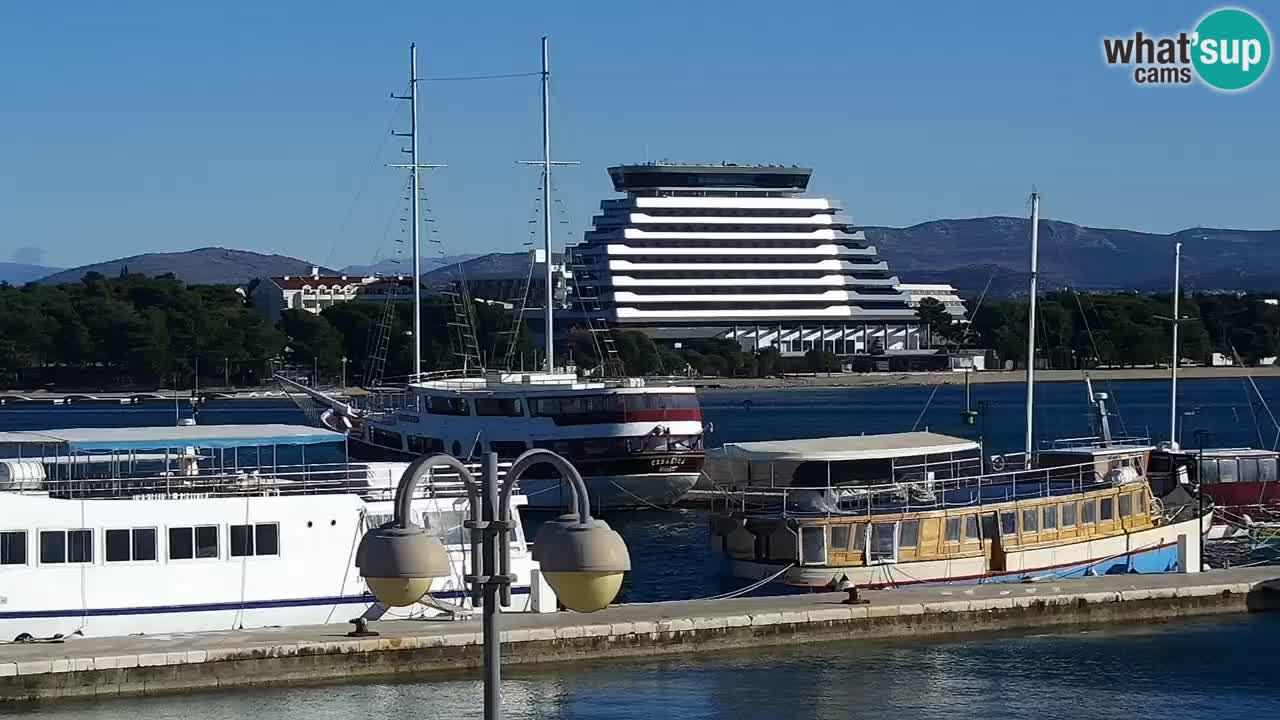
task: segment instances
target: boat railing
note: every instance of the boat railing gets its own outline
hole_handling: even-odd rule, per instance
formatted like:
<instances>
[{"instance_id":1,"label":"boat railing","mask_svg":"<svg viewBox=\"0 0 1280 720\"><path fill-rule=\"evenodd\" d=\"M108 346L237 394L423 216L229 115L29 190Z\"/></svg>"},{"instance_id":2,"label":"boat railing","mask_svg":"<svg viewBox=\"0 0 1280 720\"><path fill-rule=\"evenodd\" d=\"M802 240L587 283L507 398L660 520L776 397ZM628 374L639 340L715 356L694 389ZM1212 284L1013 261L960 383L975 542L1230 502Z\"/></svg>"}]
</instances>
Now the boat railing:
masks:
<instances>
[{"instance_id":1,"label":"boat railing","mask_svg":"<svg viewBox=\"0 0 1280 720\"><path fill-rule=\"evenodd\" d=\"M713 510L748 517L818 518L840 516L923 512L966 508L1082 493L1114 486L1142 476L1113 472L1125 465L1111 462L1106 472L1101 472L1098 463L1092 462L1033 469L1014 469L974 475L943 478L905 476L895 482L857 483L831 483L805 486L765 487L722 487L712 501ZM1112 456L1107 461L1124 459L1128 456ZM1136 452L1132 460L1141 459Z\"/></svg>"},{"instance_id":2,"label":"boat railing","mask_svg":"<svg viewBox=\"0 0 1280 720\"><path fill-rule=\"evenodd\" d=\"M357 494L371 501L393 499L405 467L404 463L321 463L317 464L215 469L201 468L190 471L175 470L149 474L111 474L101 477L92 477L27 479L20 483L0 484L0 494L37 495L68 499L101 499L106 500L200 498L215 497L338 494ZM433 470L416 488L415 498L466 498L469 488L453 471ZM510 466L510 461L499 465L500 477ZM477 463L467 468L478 476L481 470Z\"/></svg>"},{"instance_id":3,"label":"boat railing","mask_svg":"<svg viewBox=\"0 0 1280 720\"><path fill-rule=\"evenodd\" d=\"M1108 440L1098 436L1084 436L1086 437L1062 438L1041 441L1041 450L1057 450L1079 448L1085 448L1094 449L1110 447L1117 448L1147 446L1152 444L1150 438L1141 436L1117 436Z\"/></svg>"}]
</instances>

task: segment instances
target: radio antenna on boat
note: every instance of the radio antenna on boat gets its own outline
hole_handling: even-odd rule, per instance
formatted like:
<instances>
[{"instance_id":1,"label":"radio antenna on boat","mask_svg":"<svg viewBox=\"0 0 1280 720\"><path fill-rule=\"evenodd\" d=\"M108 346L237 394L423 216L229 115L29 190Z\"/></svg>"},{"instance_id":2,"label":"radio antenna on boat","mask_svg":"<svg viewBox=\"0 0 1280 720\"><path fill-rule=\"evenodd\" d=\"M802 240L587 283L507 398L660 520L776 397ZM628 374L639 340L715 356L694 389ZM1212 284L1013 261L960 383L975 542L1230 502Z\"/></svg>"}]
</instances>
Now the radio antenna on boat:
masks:
<instances>
[{"instance_id":1,"label":"radio antenna on boat","mask_svg":"<svg viewBox=\"0 0 1280 720\"><path fill-rule=\"evenodd\" d=\"M409 169L410 179L412 242L413 325L412 330L413 368L409 378L411 382L420 376L422 364L421 337L421 288L420 243L421 220L420 215L420 170L447 167L442 164L419 164L417 129L418 125L418 113L417 86L421 79L417 75L416 43L410 43L410 71L409 96L392 95L393 99L410 101L410 130L406 133L393 131L392 135L409 138L409 148L401 150L411 156L410 164L389 164L388 167Z\"/></svg>"},{"instance_id":2,"label":"radio antenna on boat","mask_svg":"<svg viewBox=\"0 0 1280 720\"><path fill-rule=\"evenodd\" d=\"M545 358L544 368L547 373L554 373L554 322L553 317L554 295L554 282L551 223L551 166L578 165L575 161L551 161L550 138L550 82L548 37L542 36L541 43L542 133L543 157L541 161L521 161L521 165L541 165L543 176L542 217L545 260L544 337Z\"/></svg>"},{"instance_id":3,"label":"radio antenna on boat","mask_svg":"<svg viewBox=\"0 0 1280 720\"><path fill-rule=\"evenodd\" d=\"M1034 191L1030 195L1031 207L1031 251L1029 292L1028 345L1026 379L1026 419L1024 449L1024 465L1029 467L1032 455L1034 411L1034 376L1036 339L1035 334L1036 322L1038 255L1038 232L1040 195Z\"/></svg>"}]
</instances>

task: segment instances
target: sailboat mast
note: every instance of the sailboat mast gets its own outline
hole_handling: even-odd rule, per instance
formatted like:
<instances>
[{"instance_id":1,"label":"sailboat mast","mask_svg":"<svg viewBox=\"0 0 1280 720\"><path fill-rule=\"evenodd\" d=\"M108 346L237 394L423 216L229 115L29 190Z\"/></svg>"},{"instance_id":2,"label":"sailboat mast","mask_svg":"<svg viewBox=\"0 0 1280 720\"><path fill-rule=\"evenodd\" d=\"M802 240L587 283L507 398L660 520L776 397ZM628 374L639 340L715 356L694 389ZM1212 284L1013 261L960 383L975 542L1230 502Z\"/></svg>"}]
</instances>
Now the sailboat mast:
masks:
<instances>
[{"instance_id":1,"label":"sailboat mast","mask_svg":"<svg viewBox=\"0 0 1280 720\"><path fill-rule=\"evenodd\" d=\"M1170 443L1176 443L1178 439L1177 434L1177 381L1180 362L1179 327L1181 319L1179 308L1180 300L1180 267L1182 242L1175 242L1175 270L1173 304L1172 324L1171 390L1170 413Z\"/></svg>"},{"instance_id":2,"label":"sailboat mast","mask_svg":"<svg viewBox=\"0 0 1280 720\"><path fill-rule=\"evenodd\" d=\"M554 283L551 226L551 170L549 92L549 63L548 38L543 35L541 48L542 114L543 166L543 193L542 212L545 260L545 315L544 322L545 344L545 370L549 373L554 372L554 322L553 317Z\"/></svg>"},{"instance_id":3,"label":"sailboat mast","mask_svg":"<svg viewBox=\"0 0 1280 720\"><path fill-rule=\"evenodd\" d=\"M1029 297L1027 370L1026 375L1026 414L1024 452L1024 463L1029 466L1032 454L1034 411L1034 374L1035 362L1038 253L1039 194L1034 191L1031 195L1031 251Z\"/></svg>"},{"instance_id":4,"label":"sailboat mast","mask_svg":"<svg viewBox=\"0 0 1280 720\"><path fill-rule=\"evenodd\" d=\"M413 366L410 381L418 379L421 371L421 301L420 280L421 276L420 257L420 188L418 146L418 116L416 54L416 42L410 45L410 113L411 195L413 299L413 324L412 333L413 355Z\"/></svg>"}]
</instances>

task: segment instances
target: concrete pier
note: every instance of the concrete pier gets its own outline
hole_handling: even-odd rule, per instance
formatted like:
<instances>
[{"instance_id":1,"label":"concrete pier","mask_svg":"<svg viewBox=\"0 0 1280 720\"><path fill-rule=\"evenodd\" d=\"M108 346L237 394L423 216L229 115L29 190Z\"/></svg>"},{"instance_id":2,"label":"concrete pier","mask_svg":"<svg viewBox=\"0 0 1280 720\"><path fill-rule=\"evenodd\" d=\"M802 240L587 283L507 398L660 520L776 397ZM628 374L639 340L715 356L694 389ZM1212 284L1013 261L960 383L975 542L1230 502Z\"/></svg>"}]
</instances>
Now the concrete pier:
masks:
<instances>
[{"instance_id":1,"label":"concrete pier","mask_svg":"<svg viewBox=\"0 0 1280 720\"><path fill-rule=\"evenodd\" d=\"M843 604L844 593L623 605L593 614L508 614L501 619L504 662L514 664L658 655L821 641L1085 625L1112 622L1155 622L1215 614L1280 609L1280 567L1263 567L1178 575L1126 575L1041 583L939 586L864 592L865 604ZM131 695L423 674L479 667L481 638L479 621L421 620L372 623L380 638L346 638L347 626L333 625L115 638L76 638L60 643L0 644L0 703L60 698Z\"/></svg>"}]
</instances>

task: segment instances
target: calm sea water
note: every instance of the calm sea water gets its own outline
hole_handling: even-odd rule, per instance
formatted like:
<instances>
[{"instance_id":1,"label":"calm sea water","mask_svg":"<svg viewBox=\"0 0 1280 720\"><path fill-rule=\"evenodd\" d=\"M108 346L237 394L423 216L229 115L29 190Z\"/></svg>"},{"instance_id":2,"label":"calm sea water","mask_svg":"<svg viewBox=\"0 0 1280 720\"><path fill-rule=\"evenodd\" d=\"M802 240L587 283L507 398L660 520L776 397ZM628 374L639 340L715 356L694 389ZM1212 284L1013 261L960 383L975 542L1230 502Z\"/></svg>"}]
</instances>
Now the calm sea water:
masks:
<instances>
[{"instance_id":1,"label":"calm sea water","mask_svg":"<svg viewBox=\"0 0 1280 720\"><path fill-rule=\"evenodd\" d=\"M1280 615L1256 615L1217 621L1050 634L1006 634L916 641L816 643L798 647L707 653L670 659L557 665L536 670L504 669L504 710L507 717L534 720L665 718L745 720L816 719L968 720L976 718L1216 720L1280 718L1280 673L1274 657L1280 642ZM23 720L185 720L197 712L202 720L233 720L256 717L278 720L335 720L424 716L450 719L480 717L481 685L476 679L436 679L390 683L247 690L226 693L72 703L24 708L14 714Z\"/></svg>"},{"instance_id":2,"label":"calm sea water","mask_svg":"<svg viewBox=\"0 0 1280 720\"><path fill-rule=\"evenodd\" d=\"M985 403L986 421L970 425L963 423L964 389L956 386L920 387L800 389L746 391L708 390L699 395L710 428L708 447L727 442L861 434L925 429L977 439L982 434L989 452L1014 451L1022 448L1025 411L1024 385L1004 383L971 386L970 406ZM637 602L707 597L739 586L738 582L722 578L709 551L706 516L701 510L683 510L613 513L608 520L625 537L633 557L633 570L628 576L621 595L624 601ZM1180 430L1185 445L1194 445L1197 429L1210 431L1209 445L1273 447L1278 433L1263 408L1254 403L1243 379L1186 380L1180 384ZM158 402L137 406L103 407L82 406L48 407L17 405L0 408L0 431L174 424L174 405ZM1163 440L1168 436L1168 384L1163 381L1124 381L1095 384L1095 390L1112 393L1113 431ZM1090 435L1090 411L1083 382L1040 384L1037 389L1037 437L1054 438ZM202 408L199 417L200 424L267 423L301 423L305 421L291 403L283 401L217 401ZM1257 383L1268 404L1280 411L1280 379L1264 378ZM544 517L536 515L526 518L532 532ZM189 407L179 411L189 417Z\"/></svg>"},{"instance_id":3,"label":"calm sea water","mask_svg":"<svg viewBox=\"0 0 1280 720\"><path fill-rule=\"evenodd\" d=\"M1182 718L1189 720L1280 717L1280 616L1246 616L1228 620L1056 634L1006 635L913 642L832 643L645 661L560 665L538 670L507 670L504 684L508 718L720 718L742 720L885 718ZM11 710L24 720L187 720L197 706L202 720L260 717L300 720L401 716L408 711L446 718L479 718L480 684L472 677L424 681L255 690L219 694L62 704ZM710 443L928 429L976 438L983 426L962 423L963 389L955 387L898 388L704 392L701 401L713 429ZM705 515L693 510L617 513L608 519L625 536L634 558L623 598L632 601L705 597L726 588L708 554ZM1273 445L1276 431L1237 380L1194 380L1182 384L1183 438L1190 445L1196 428L1210 430L1214 445ZM173 406L157 405L123 408L0 408L0 430L171 424ZM1116 432L1167 437L1167 384L1129 381L1100 386L1116 398ZM1038 388L1038 436L1055 437L1089 434L1088 410L1082 383L1053 383ZM974 385L971 402L988 401L985 435L989 451L1019 450L1023 431L1022 386ZM201 424L301 422L289 404L223 401L201 410ZM1269 403L1280 401L1280 379L1258 382Z\"/></svg>"}]
</instances>

